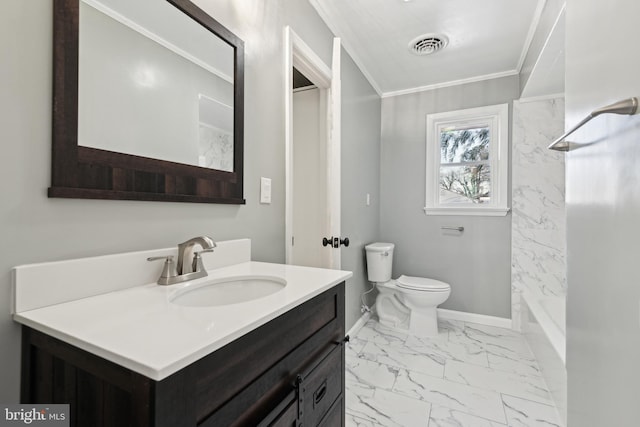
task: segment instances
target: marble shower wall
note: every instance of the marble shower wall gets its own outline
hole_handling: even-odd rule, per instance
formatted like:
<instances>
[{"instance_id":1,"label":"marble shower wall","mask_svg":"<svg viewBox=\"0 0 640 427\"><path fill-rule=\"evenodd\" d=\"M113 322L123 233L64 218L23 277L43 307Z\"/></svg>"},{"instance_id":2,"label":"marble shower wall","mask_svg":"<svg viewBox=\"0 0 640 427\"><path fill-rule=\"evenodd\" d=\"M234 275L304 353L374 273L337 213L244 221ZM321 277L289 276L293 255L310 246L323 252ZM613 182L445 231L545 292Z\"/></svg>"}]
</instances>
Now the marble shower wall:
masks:
<instances>
[{"instance_id":1,"label":"marble shower wall","mask_svg":"<svg viewBox=\"0 0 640 427\"><path fill-rule=\"evenodd\" d=\"M537 298L548 297L566 297L566 272L565 249L566 243L565 216L564 154L545 148L555 139L564 132L564 99L558 98L537 101L523 102L515 101L513 109L512 170L512 316L514 320L514 328L519 330L521 293L524 289Z\"/></svg>"}]
</instances>

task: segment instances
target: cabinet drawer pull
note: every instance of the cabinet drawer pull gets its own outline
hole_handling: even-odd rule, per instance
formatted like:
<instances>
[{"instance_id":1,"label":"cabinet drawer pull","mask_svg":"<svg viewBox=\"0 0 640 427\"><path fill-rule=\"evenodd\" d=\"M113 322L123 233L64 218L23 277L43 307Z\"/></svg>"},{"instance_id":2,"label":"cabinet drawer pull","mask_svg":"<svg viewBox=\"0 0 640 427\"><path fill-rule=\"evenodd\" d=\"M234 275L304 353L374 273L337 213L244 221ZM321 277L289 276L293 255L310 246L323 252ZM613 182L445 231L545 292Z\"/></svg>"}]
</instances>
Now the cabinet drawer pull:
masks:
<instances>
[{"instance_id":1,"label":"cabinet drawer pull","mask_svg":"<svg viewBox=\"0 0 640 427\"><path fill-rule=\"evenodd\" d=\"M327 384L326 379L314 393L314 407L320 403L325 396L327 391Z\"/></svg>"}]
</instances>

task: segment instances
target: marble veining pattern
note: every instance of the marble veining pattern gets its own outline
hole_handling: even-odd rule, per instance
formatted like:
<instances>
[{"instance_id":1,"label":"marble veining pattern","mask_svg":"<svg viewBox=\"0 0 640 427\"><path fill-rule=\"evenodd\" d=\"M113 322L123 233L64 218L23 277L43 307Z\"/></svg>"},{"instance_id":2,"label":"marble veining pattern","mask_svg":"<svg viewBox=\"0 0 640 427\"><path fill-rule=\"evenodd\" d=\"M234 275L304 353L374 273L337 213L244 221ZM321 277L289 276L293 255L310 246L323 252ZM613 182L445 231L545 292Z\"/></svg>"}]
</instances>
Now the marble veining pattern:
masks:
<instances>
[{"instance_id":1,"label":"marble veining pattern","mask_svg":"<svg viewBox=\"0 0 640 427\"><path fill-rule=\"evenodd\" d=\"M431 338L417 337L382 326L371 319L351 340L347 347L346 364L346 426L379 427L395 426L408 427L453 427L560 426L556 410L534 358L521 334L511 330L458 321L440 321L440 335Z\"/></svg>"},{"instance_id":2,"label":"marble veining pattern","mask_svg":"<svg viewBox=\"0 0 640 427\"><path fill-rule=\"evenodd\" d=\"M512 167L512 328L525 333L538 358L539 364L532 359L493 355L489 356L490 366L505 370L513 368L531 374L540 374L544 376L563 419L566 419L566 376L563 364L565 317L567 287L566 280L566 241L565 182L564 153L548 150L547 146L564 132L564 99L559 98L528 102L513 102ZM505 399L506 414L512 425L545 425L543 421L537 423L530 419L518 415L517 405L507 408L508 404ZM542 405L548 402L528 396Z\"/></svg>"},{"instance_id":3,"label":"marble veining pattern","mask_svg":"<svg viewBox=\"0 0 640 427\"><path fill-rule=\"evenodd\" d=\"M564 99L552 99L532 102L515 102L513 116L512 161L512 295L512 317L515 329L520 330L522 314L520 292L526 290L536 297L566 297L565 227L564 154L547 149L548 144L564 132Z\"/></svg>"}]
</instances>

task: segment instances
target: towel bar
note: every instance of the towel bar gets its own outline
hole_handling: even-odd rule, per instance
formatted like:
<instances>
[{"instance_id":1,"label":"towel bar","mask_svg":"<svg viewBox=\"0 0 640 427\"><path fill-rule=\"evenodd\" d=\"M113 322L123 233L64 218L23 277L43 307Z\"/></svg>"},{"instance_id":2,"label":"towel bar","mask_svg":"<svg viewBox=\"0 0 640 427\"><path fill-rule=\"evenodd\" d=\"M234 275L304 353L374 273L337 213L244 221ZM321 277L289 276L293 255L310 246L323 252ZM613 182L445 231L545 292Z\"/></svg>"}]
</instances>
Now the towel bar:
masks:
<instances>
[{"instance_id":1,"label":"towel bar","mask_svg":"<svg viewBox=\"0 0 640 427\"><path fill-rule=\"evenodd\" d=\"M565 152L570 150L570 143L564 139L574 132L592 119L602 114L612 114L633 115L638 112L638 98L632 97L592 111L590 114L571 129L565 133L548 146L548 149Z\"/></svg>"}]
</instances>

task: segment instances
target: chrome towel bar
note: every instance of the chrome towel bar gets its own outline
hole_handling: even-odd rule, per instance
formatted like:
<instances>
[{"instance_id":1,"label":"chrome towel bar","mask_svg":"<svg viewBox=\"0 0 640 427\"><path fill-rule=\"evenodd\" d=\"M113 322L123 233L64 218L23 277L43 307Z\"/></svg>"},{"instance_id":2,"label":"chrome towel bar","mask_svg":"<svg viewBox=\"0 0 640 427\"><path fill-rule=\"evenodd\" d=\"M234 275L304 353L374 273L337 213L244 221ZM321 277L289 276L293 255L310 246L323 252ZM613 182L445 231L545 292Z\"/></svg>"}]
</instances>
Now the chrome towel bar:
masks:
<instances>
[{"instance_id":1,"label":"chrome towel bar","mask_svg":"<svg viewBox=\"0 0 640 427\"><path fill-rule=\"evenodd\" d=\"M612 114L633 115L638 113L638 98L633 97L628 99L622 100L607 106L594 110L590 114L571 129L565 133L548 146L548 149L565 152L570 150L570 143L564 139L574 132L592 119L602 114Z\"/></svg>"}]
</instances>

